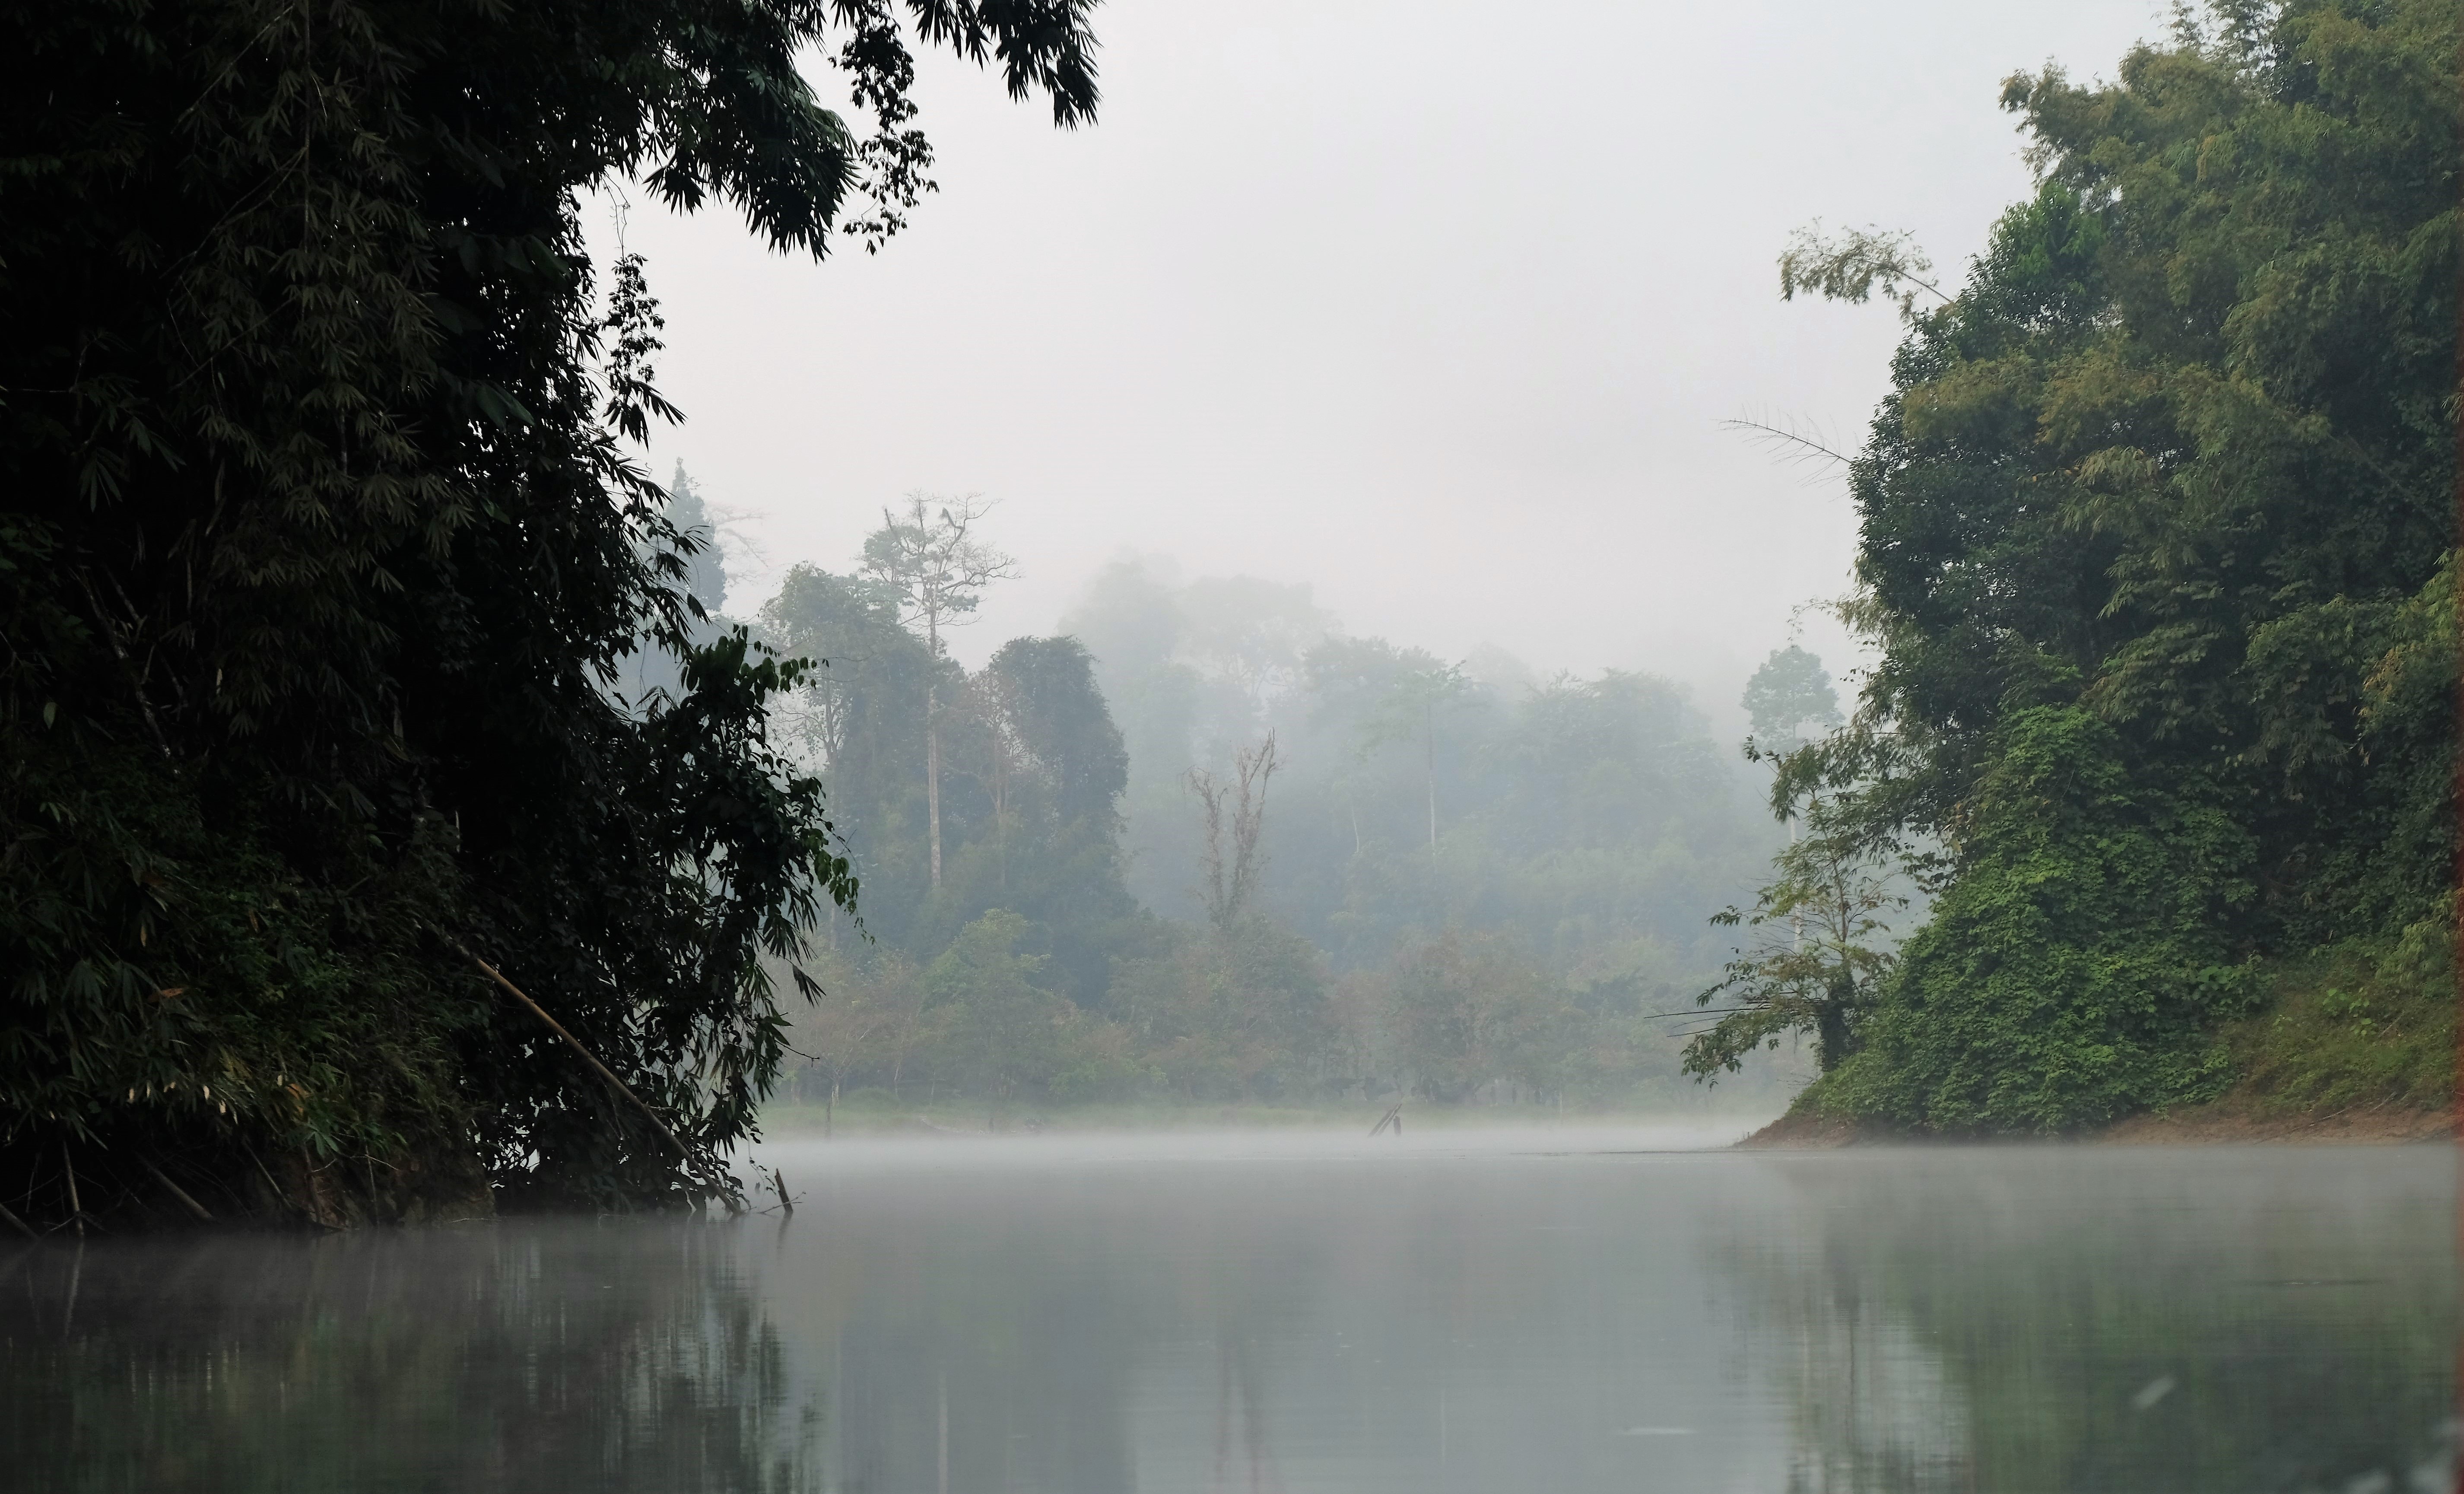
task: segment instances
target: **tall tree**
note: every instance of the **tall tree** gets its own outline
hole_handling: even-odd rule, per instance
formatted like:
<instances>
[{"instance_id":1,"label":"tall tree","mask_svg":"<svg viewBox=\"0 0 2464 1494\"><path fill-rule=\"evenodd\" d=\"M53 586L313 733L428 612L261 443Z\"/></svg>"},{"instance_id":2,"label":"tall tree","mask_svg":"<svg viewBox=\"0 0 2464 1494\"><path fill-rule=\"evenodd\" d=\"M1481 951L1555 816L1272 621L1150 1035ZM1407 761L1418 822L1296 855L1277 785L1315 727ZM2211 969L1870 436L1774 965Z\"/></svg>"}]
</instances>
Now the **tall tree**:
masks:
<instances>
[{"instance_id":1,"label":"tall tree","mask_svg":"<svg viewBox=\"0 0 2464 1494\"><path fill-rule=\"evenodd\" d=\"M1017 574L1014 560L978 538L974 529L992 508L972 495L953 500L935 499L920 493L909 494L904 511L884 510L884 526L867 540L864 556L865 570L900 597L904 622L921 625L928 652L935 662L946 656L942 633L977 608L985 586ZM940 686L936 678L928 684L926 707L928 840L931 887L937 891L942 882Z\"/></svg>"},{"instance_id":2,"label":"tall tree","mask_svg":"<svg viewBox=\"0 0 2464 1494\"><path fill-rule=\"evenodd\" d=\"M1795 644L1772 651L1750 678L1740 703L1749 714L1754 744L1762 752L1780 758L1842 723L1837 692L1818 657Z\"/></svg>"},{"instance_id":3,"label":"tall tree","mask_svg":"<svg viewBox=\"0 0 2464 1494\"><path fill-rule=\"evenodd\" d=\"M1460 665L1433 664L1409 670L1394 684L1369 725L1366 745L1417 735L1421 748L1427 850L1434 860L1438 851L1438 825L1436 728L1439 707L1467 692L1471 685Z\"/></svg>"}]
</instances>

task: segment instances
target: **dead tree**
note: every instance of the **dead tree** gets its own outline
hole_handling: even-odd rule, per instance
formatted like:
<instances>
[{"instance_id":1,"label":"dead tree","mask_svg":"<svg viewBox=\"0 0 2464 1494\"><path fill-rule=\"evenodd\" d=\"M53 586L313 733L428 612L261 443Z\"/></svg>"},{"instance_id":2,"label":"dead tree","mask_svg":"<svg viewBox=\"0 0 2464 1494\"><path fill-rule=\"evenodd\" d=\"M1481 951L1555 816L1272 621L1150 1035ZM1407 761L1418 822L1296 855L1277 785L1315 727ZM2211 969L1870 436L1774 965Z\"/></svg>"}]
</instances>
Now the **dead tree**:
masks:
<instances>
[{"instance_id":1,"label":"dead tree","mask_svg":"<svg viewBox=\"0 0 2464 1494\"><path fill-rule=\"evenodd\" d=\"M1204 835L1201 867L1204 879L1202 890L1210 921L1220 930L1229 930L1239 921L1252 896L1264 864L1259 847L1268 780L1278 765L1275 736L1270 731L1258 746L1241 750L1236 756L1232 780L1224 782L1205 769L1193 769L1185 779L1188 789L1200 802Z\"/></svg>"}]
</instances>

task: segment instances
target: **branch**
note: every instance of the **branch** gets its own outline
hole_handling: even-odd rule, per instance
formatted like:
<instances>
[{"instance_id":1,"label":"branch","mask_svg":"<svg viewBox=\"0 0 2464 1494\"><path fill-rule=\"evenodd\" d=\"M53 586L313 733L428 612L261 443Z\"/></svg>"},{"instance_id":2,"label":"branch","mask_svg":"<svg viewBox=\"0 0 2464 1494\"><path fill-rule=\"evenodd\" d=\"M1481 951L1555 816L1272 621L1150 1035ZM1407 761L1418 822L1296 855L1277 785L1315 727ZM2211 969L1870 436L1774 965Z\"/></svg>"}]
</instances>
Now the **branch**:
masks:
<instances>
[{"instance_id":1,"label":"branch","mask_svg":"<svg viewBox=\"0 0 2464 1494\"><path fill-rule=\"evenodd\" d=\"M1773 424L1743 418L1721 421L1722 428L1742 433L1754 444L1780 451L1779 460L1791 463L1813 461L1834 463L1843 466L1853 465L1853 458L1798 428L1794 423Z\"/></svg>"}]
</instances>

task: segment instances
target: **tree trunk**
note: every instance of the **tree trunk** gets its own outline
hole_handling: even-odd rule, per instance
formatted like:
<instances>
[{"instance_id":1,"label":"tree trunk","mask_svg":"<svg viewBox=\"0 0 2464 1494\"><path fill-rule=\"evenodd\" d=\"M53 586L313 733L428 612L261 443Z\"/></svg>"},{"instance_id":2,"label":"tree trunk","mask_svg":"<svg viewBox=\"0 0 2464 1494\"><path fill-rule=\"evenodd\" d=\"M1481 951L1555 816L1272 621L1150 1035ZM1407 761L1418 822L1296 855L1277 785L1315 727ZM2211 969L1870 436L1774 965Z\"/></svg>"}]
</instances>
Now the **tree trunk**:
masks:
<instances>
[{"instance_id":1,"label":"tree trunk","mask_svg":"<svg viewBox=\"0 0 2464 1494\"><path fill-rule=\"evenodd\" d=\"M942 853L939 789L940 757L937 730L937 685L928 686L927 727L928 752L928 822L930 886L935 891L940 888L942 879Z\"/></svg>"}]
</instances>

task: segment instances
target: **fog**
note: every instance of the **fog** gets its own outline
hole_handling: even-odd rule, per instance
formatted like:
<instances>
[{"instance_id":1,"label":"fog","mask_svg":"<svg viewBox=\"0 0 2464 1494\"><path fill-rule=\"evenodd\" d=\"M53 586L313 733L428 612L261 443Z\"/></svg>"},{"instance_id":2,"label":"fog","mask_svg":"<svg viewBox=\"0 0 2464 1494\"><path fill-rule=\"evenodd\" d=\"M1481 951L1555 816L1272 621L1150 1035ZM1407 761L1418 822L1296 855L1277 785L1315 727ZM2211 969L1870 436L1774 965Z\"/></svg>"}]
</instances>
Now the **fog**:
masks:
<instances>
[{"instance_id":1,"label":"fog","mask_svg":"<svg viewBox=\"0 0 2464 1494\"><path fill-rule=\"evenodd\" d=\"M632 192L624 242L646 256L669 322L660 383L690 419L655 441L653 471L684 462L728 524L740 616L797 560L844 569L886 503L915 488L998 499L993 535L1023 565L954 644L971 669L1008 636L1053 631L1100 564L1128 553L1170 557L1187 572L1306 583L1343 625L1460 659L1489 644L1545 672L1643 668L1684 683L1726 736L1741 734L1737 690L1806 604L1846 588L1855 522L1838 482L1783 464L1719 427L1739 415L1805 420L1852 448L1884 383L1897 327L1889 307L1779 302L1773 261L1789 231L1811 220L1907 229L1954 278L2001 208L2030 188L1999 80L2052 60L2098 76L2166 21L2152 0L1836 5L1167 4L1124 0L1098 12L1106 98L1094 127L1067 133L970 67L931 53L918 87L941 188L877 257L846 247L825 265L769 253L724 209L678 219ZM1845 663L1845 647L1819 615L1804 620L1809 647Z\"/></svg>"}]
</instances>

